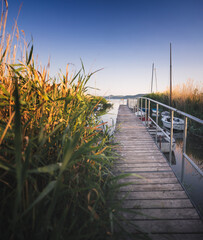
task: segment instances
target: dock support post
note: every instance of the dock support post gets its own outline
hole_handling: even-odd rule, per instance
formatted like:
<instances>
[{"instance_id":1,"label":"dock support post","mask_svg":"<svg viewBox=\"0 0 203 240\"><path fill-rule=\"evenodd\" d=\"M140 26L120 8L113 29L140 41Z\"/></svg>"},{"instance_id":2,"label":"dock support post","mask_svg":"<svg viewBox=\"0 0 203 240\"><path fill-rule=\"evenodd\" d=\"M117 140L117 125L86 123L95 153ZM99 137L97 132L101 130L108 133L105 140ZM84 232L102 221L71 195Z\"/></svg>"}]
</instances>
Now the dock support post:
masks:
<instances>
[{"instance_id":1,"label":"dock support post","mask_svg":"<svg viewBox=\"0 0 203 240\"><path fill-rule=\"evenodd\" d=\"M141 102L141 122L142 120L142 98L140 98Z\"/></svg>"},{"instance_id":2,"label":"dock support post","mask_svg":"<svg viewBox=\"0 0 203 240\"><path fill-rule=\"evenodd\" d=\"M145 99L145 125L147 128L147 99Z\"/></svg>"},{"instance_id":3,"label":"dock support post","mask_svg":"<svg viewBox=\"0 0 203 240\"><path fill-rule=\"evenodd\" d=\"M157 102L156 107L156 123L158 126L158 116L159 106ZM157 135L158 127L156 125L156 144L157 142Z\"/></svg>"},{"instance_id":4,"label":"dock support post","mask_svg":"<svg viewBox=\"0 0 203 240\"><path fill-rule=\"evenodd\" d=\"M183 183L184 177L184 167L185 159L184 155L186 152L186 147L187 131L187 117L184 117L184 129L183 142L182 157L182 161L181 176L181 183Z\"/></svg>"}]
</instances>

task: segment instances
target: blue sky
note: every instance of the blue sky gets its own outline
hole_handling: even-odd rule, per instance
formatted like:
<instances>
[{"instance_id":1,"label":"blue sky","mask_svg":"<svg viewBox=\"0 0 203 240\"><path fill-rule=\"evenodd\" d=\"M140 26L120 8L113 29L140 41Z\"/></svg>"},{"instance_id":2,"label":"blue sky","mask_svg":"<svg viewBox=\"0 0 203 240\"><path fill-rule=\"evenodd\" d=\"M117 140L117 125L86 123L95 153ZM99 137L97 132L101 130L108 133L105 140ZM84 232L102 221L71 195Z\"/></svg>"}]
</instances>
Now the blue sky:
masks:
<instances>
[{"instance_id":1,"label":"blue sky","mask_svg":"<svg viewBox=\"0 0 203 240\"><path fill-rule=\"evenodd\" d=\"M51 67L50 72L53 77L61 68L64 73L67 63L72 63L72 70L75 71L81 68L80 57L83 61L87 72L96 70L104 67L104 69L93 76L89 83L93 87L95 86L101 90L96 92L98 95L121 94L130 94L145 93L150 91L152 62L154 61L157 73L158 90L163 92L169 84L169 44L172 43L173 61L173 85L186 82L189 78L199 83L203 82L203 0L127 0L123 1L117 0L63 0L59 1L45 0L37 0L33 1L29 0L10 0L7 31L10 31L16 17L21 3L23 2L22 8L18 20L18 27L25 31L27 41L31 40L31 34L34 40L34 54L39 55L38 59L45 66L51 56Z\"/></svg>"}]
</instances>

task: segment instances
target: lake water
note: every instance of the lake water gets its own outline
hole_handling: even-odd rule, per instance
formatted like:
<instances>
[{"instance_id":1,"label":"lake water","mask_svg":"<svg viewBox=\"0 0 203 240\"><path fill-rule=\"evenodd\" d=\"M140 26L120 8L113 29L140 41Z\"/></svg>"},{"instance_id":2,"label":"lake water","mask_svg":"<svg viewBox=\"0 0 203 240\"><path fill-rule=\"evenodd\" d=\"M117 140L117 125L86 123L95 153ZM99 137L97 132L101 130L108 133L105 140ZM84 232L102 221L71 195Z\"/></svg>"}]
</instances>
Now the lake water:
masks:
<instances>
[{"instance_id":1,"label":"lake water","mask_svg":"<svg viewBox=\"0 0 203 240\"><path fill-rule=\"evenodd\" d=\"M203 178L185 158L185 167L184 182L183 186L186 190L191 200L198 210L203 219ZM197 137L193 137L189 135L187 139L187 149L186 154L203 170L203 144L202 140ZM176 141L176 148L173 155L173 161L172 168L174 172L180 181L181 176L182 156L182 151L183 143L181 133L177 134L173 134ZM113 107L106 115L102 116L102 120L107 123L109 127L113 127L111 133L113 132L116 122L117 115L118 109L120 104L126 104L127 101L118 99L114 100L109 100L113 105ZM164 154L167 160L169 159L169 154Z\"/></svg>"},{"instance_id":2,"label":"lake water","mask_svg":"<svg viewBox=\"0 0 203 240\"><path fill-rule=\"evenodd\" d=\"M116 121L118 110L120 104L126 104L127 102L127 101L123 99L124 100L117 99L113 99L108 101L113 104L113 106L108 113L102 116L102 121L107 123L108 127L110 127L112 131L110 132L113 133L115 127Z\"/></svg>"}]
</instances>

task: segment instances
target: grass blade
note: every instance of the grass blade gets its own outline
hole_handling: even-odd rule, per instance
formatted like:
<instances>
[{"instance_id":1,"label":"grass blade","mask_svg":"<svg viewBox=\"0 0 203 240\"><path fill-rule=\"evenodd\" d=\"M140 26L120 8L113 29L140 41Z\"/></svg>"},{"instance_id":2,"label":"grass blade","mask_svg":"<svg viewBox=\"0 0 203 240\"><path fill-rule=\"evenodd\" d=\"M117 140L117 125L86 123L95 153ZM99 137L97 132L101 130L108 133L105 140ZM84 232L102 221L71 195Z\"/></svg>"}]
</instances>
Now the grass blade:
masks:
<instances>
[{"instance_id":1,"label":"grass blade","mask_svg":"<svg viewBox=\"0 0 203 240\"><path fill-rule=\"evenodd\" d=\"M31 204L29 206L21 216L22 217L27 214L30 210L44 198L53 190L55 186L57 181L51 181L43 190L34 202Z\"/></svg>"}]
</instances>

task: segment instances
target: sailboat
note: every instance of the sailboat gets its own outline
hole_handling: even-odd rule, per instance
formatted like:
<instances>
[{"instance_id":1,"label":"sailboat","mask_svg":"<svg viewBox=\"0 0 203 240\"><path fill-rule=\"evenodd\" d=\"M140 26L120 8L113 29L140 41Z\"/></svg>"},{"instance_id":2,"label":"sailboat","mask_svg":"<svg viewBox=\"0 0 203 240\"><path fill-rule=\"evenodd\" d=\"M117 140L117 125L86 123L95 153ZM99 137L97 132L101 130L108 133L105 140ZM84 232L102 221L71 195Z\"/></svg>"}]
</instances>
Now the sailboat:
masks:
<instances>
[{"instance_id":1,"label":"sailboat","mask_svg":"<svg viewBox=\"0 0 203 240\"><path fill-rule=\"evenodd\" d=\"M173 129L176 130L183 131L184 129L184 120L180 118L174 117L173 118ZM169 116L163 116L161 120L163 124L163 126L170 129L171 127L171 117Z\"/></svg>"},{"instance_id":2,"label":"sailboat","mask_svg":"<svg viewBox=\"0 0 203 240\"><path fill-rule=\"evenodd\" d=\"M178 130L180 131L184 130L184 120L180 118L174 117L173 118L173 128L174 130ZM170 117L168 111L167 114L162 114L162 118L161 120L163 124L163 126L170 129L171 127L171 115ZM171 43L170 45L170 107L172 107L172 64L171 47Z\"/></svg>"}]
</instances>

